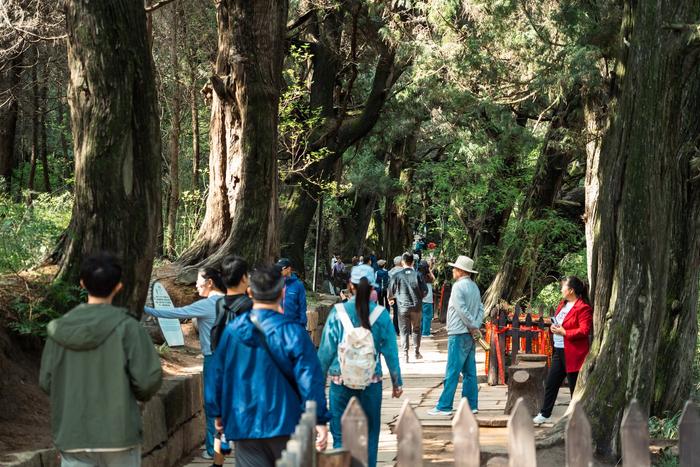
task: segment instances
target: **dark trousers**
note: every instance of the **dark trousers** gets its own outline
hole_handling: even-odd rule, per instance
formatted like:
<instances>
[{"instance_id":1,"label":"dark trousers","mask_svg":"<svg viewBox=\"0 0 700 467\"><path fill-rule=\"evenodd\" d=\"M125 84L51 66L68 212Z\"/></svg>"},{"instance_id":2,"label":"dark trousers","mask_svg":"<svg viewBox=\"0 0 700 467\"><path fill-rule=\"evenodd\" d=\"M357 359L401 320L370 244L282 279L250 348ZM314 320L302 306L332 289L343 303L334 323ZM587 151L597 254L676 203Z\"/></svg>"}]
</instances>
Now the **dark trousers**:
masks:
<instances>
[{"instance_id":1,"label":"dark trousers","mask_svg":"<svg viewBox=\"0 0 700 467\"><path fill-rule=\"evenodd\" d=\"M565 378L567 379L571 394L574 392L578 375L578 372L567 373L565 363L565 354L564 349L554 347L552 357L551 366L549 370L545 386L545 394L544 403L540 413L545 417L550 417L560 388Z\"/></svg>"},{"instance_id":2,"label":"dark trousers","mask_svg":"<svg viewBox=\"0 0 700 467\"><path fill-rule=\"evenodd\" d=\"M398 318L398 307L396 303L394 301L394 303L391 307L393 313L393 317L392 319L394 326L396 334L396 335L400 335L399 325Z\"/></svg>"},{"instance_id":3,"label":"dark trousers","mask_svg":"<svg viewBox=\"0 0 700 467\"><path fill-rule=\"evenodd\" d=\"M419 352L421 340L421 330L422 308L405 310L399 310L398 317L400 334L402 347L401 348L404 354L408 354L409 346L409 336L412 334L416 354L420 353Z\"/></svg>"},{"instance_id":4,"label":"dark trousers","mask_svg":"<svg viewBox=\"0 0 700 467\"><path fill-rule=\"evenodd\" d=\"M272 438L240 440L235 442L235 463L236 467L274 467L277 459L281 457L282 451L286 448L286 444L290 436L281 436Z\"/></svg>"}]
</instances>

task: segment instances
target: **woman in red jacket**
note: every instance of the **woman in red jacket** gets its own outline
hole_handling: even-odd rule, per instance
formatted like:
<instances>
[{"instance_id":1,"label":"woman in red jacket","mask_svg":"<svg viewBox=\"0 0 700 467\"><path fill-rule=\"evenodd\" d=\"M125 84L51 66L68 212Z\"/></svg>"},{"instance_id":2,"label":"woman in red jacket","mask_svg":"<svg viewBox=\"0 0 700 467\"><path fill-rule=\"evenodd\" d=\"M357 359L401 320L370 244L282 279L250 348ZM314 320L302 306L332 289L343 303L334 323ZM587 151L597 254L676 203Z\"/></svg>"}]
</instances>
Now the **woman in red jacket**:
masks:
<instances>
[{"instance_id":1,"label":"woman in red jacket","mask_svg":"<svg viewBox=\"0 0 700 467\"><path fill-rule=\"evenodd\" d=\"M592 310L589 303L587 289L584 283L578 278L574 276L569 276L561 281L561 291L563 298L552 320L551 332L553 333L553 352L551 364L546 382L544 403L539 414L532 420L536 424L541 424L549 421L560 387L566 377L572 396L574 391L579 371L590 348L589 336L592 326Z\"/></svg>"}]
</instances>

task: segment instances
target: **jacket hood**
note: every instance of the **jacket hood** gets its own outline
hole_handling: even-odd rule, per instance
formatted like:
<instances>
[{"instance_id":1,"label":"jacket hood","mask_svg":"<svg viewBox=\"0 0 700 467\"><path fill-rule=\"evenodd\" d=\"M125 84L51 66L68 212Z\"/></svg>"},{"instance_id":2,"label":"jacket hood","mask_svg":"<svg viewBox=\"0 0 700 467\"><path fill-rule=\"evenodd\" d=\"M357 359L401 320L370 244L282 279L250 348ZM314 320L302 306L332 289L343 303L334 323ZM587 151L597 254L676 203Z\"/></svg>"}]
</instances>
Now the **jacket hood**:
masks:
<instances>
[{"instance_id":1,"label":"jacket hood","mask_svg":"<svg viewBox=\"0 0 700 467\"><path fill-rule=\"evenodd\" d=\"M287 286L295 282L300 280L296 274L297 273L292 273L290 276L285 278L285 285Z\"/></svg>"},{"instance_id":2,"label":"jacket hood","mask_svg":"<svg viewBox=\"0 0 700 467\"><path fill-rule=\"evenodd\" d=\"M258 347L263 345L260 334L250 318L251 314L255 313L259 320L267 335L274 330L279 329L283 324L291 322L289 318L282 314L274 310L268 309L255 309L243 314L235 320L233 324L234 334L246 345L252 347Z\"/></svg>"},{"instance_id":3,"label":"jacket hood","mask_svg":"<svg viewBox=\"0 0 700 467\"><path fill-rule=\"evenodd\" d=\"M111 334L118 325L123 321L130 318L125 309L107 305L96 305L82 304L72 310L61 318L51 321L47 328L48 337L61 346L73 350L89 350L99 347Z\"/></svg>"}]
</instances>

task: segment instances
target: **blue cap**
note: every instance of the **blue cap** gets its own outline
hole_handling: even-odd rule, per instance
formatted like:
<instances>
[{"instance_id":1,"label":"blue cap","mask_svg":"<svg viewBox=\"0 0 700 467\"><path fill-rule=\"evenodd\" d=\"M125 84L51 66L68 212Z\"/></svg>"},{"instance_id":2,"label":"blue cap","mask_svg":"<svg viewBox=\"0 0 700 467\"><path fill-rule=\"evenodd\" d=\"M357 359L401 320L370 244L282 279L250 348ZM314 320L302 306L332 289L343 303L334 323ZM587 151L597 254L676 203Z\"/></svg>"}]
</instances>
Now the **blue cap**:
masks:
<instances>
[{"instance_id":1,"label":"blue cap","mask_svg":"<svg viewBox=\"0 0 700 467\"><path fill-rule=\"evenodd\" d=\"M356 285L358 285L360 281L363 277L367 279L371 287L376 287L375 281L375 276L374 269L370 265L366 265L362 264L364 265L359 265L352 268L350 278L350 282Z\"/></svg>"}]
</instances>

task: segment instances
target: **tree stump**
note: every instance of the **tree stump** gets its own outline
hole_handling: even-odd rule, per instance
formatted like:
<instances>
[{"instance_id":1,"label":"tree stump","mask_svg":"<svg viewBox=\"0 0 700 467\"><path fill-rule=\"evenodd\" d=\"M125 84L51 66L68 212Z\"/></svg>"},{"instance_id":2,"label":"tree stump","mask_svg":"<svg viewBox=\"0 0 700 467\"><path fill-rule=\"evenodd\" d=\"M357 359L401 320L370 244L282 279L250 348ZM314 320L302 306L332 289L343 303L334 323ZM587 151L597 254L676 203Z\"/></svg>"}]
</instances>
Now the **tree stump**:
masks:
<instances>
[{"instance_id":1,"label":"tree stump","mask_svg":"<svg viewBox=\"0 0 700 467\"><path fill-rule=\"evenodd\" d=\"M544 395L544 383L547 371L546 362L521 362L508 368L508 390L506 406L504 412L506 414L510 414L518 398L522 397L525 405L530 413L533 417L538 413L543 403Z\"/></svg>"}]
</instances>

